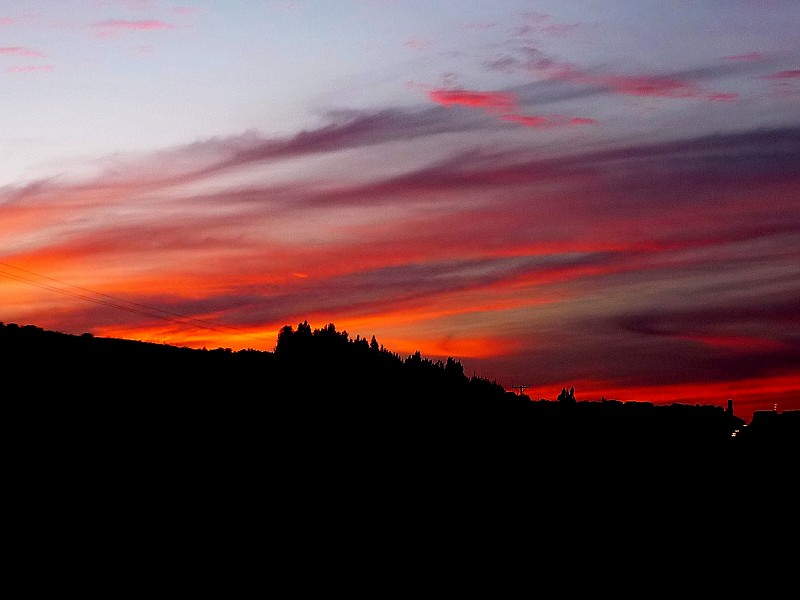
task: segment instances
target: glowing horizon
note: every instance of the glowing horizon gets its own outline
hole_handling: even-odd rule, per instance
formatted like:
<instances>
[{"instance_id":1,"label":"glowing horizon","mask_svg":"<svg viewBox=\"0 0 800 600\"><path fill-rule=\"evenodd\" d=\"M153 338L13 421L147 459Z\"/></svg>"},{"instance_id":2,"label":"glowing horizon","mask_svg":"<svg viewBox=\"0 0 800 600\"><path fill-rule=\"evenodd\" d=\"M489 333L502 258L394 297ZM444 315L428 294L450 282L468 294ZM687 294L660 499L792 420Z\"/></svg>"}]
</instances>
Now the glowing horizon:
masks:
<instances>
[{"instance_id":1,"label":"glowing horizon","mask_svg":"<svg viewBox=\"0 0 800 600\"><path fill-rule=\"evenodd\" d=\"M663 402L673 399L725 406L729 398L746 420L757 409L800 409L800 62L798 2L778 0L766 11L747 3L679 3L668 10L658 0L445 2L340 0L224 4L201 0L178 5L162 0L81 0L46 9L34 1L0 2L0 131L0 322L201 348L273 349L280 327L306 321L316 328L332 323L353 337L375 338L392 352L462 360L466 370L509 387L527 383L551 396L574 384L577 396Z\"/></svg>"}]
</instances>

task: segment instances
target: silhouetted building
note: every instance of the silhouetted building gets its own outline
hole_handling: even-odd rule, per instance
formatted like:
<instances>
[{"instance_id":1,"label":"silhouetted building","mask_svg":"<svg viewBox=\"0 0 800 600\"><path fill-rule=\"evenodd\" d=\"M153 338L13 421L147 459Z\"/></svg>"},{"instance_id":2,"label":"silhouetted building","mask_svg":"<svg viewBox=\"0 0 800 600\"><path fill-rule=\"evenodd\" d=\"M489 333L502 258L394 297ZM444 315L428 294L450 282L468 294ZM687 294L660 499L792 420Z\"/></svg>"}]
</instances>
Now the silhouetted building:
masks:
<instances>
[{"instance_id":1,"label":"silhouetted building","mask_svg":"<svg viewBox=\"0 0 800 600\"><path fill-rule=\"evenodd\" d=\"M800 449L800 410L792 410L780 412L774 409L754 411L750 424L741 432L745 441L763 448L774 448L778 447Z\"/></svg>"}]
</instances>

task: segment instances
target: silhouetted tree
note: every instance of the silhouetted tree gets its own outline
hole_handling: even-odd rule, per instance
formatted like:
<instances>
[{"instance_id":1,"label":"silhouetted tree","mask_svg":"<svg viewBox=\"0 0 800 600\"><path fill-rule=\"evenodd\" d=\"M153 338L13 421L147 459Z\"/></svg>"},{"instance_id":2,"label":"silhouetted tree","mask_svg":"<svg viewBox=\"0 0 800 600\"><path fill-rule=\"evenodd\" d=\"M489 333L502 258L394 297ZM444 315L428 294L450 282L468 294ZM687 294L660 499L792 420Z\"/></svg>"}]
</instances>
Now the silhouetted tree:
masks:
<instances>
[{"instance_id":1,"label":"silhouetted tree","mask_svg":"<svg viewBox=\"0 0 800 600\"><path fill-rule=\"evenodd\" d=\"M569 391L564 387L559 394L557 398L558 402L562 405L572 405L576 404L576 401L574 393L574 385Z\"/></svg>"},{"instance_id":2,"label":"silhouetted tree","mask_svg":"<svg viewBox=\"0 0 800 600\"><path fill-rule=\"evenodd\" d=\"M448 357L444 369L445 373L452 379L464 379L464 370L463 366L460 362L451 357Z\"/></svg>"}]
</instances>

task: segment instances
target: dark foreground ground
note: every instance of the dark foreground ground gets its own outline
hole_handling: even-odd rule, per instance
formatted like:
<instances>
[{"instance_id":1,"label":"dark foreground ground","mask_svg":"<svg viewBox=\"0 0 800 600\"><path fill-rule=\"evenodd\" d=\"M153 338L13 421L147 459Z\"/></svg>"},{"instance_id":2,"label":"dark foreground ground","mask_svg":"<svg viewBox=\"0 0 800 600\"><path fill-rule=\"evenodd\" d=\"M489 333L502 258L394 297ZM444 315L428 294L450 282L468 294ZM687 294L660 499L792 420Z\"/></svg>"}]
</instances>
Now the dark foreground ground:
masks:
<instances>
[{"instance_id":1,"label":"dark foreground ground","mask_svg":"<svg viewBox=\"0 0 800 600\"><path fill-rule=\"evenodd\" d=\"M722 407L653 406L646 403L532 402L479 378L466 378L458 363L434 364L419 357L402 360L386 351L331 334L312 343L289 331L273 353L195 350L2 327L0 333L6 488L14 505L45 524L107 521L110 528L150 530L149 522L171 523L187 535L219 535L219 528L277 536L296 551L303 540L356 531L397 535L437 524L467 532L473 523L496 520L507 531L534 517L542 527L554 528L590 511L594 519L641 519L643 528L654 519L696 511L735 517L765 505L777 513L792 502L798 454L797 420L788 414L748 427Z\"/></svg>"}]
</instances>

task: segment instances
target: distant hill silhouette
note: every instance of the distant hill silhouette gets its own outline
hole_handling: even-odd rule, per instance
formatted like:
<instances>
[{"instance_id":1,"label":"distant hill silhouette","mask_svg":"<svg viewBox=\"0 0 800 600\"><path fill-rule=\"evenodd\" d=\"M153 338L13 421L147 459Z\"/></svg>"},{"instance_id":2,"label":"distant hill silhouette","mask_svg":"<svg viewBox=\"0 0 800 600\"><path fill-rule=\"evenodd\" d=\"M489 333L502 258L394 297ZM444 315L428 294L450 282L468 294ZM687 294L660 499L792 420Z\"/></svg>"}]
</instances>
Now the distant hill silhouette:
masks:
<instances>
[{"instance_id":1,"label":"distant hill silhouette","mask_svg":"<svg viewBox=\"0 0 800 600\"><path fill-rule=\"evenodd\" d=\"M397 577L411 559L439 566L444 552L493 554L500 542L513 554L537 543L545 551L555 543L565 557L577 540L613 546L626 531L637 554L643 540L683 542L741 529L734 512L758 517L792 502L797 452L797 428L782 428L788 421L767 417L762 436L731 435L743 422L724 408L630 402L581 402L566 388L557 401L531 401L481 377L466 377L459 360L431 361L417 353L403 358L381 346L376 339L351 338L330 324L314 331L306 322L280 330L274 351L199 350L136 341L57 333L32 326L0 325L0 360L5 497L8 515L21 527L24 545L55 544L63 556L75 552L83 540L95 545L102 564L119 562L123 547L137 557L143 549L170 570L183 559L204 566L227 564L262 574L262 548L277 556L277 570L304 577L325 576L324 581L367 580L364 571Z\"/></svg>"},{"instance_id":2,"label":"distant hill silhouette","mask_svg":"<svg viewBox=\"0 0 800 600\"><path fill-rule=\"evenodd\" d=\"M739 461L757 453L777 453L796 448L798 424L793 415L761 417L750 427L723 407L678 404L654 405L648 402L580 401L566 387L556 401L534 401L478 376L467 377L459 360L433 361L417 353L403 358L380 345L376 339L352 338L331 323L317 330L305 322L281 328L274 351L190 349L162 344L52 332L32 325L0 324L0 348L6 405L38 413L38 421L27 424L61 440L102 439L113 445L123 438L143 448L214 447L228 455L234 448L240 456L262 451L265 444L296 459L319 463L331 460L373 469L414 464L436 473L433 463L446 464L450 472L503 458L503 465L533 460L546 465L626 461L632 456L716 462Z\"/></svg>"}]
</instances>

